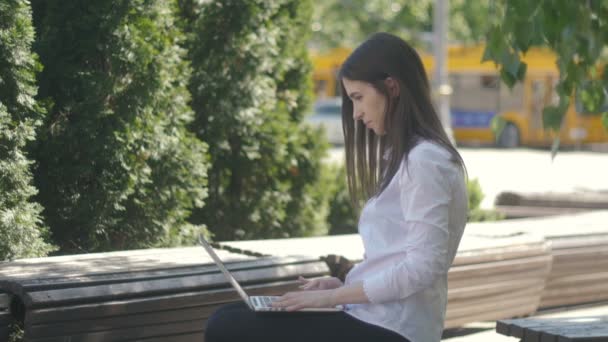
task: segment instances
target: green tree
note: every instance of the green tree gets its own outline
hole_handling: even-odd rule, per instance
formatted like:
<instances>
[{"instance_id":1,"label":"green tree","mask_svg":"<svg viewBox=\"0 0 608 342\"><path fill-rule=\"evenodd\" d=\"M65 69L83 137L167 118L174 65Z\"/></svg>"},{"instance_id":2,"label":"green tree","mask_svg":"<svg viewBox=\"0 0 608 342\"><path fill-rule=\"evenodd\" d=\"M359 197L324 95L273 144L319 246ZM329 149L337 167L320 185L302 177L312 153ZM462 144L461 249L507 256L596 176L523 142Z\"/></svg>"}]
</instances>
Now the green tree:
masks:
<instances>
[{"instance_id":1,"label":"green tree","mask_svg":"<svg viewBox=\"0 0 608 342\"><path fill-rule=\"evenodd\" d=\"M421 32L432 32L434 0L411 1L377 0L325 0L315 2L312 27L313 31L312 42L315 47L323 49L339 46L356 46L374 32L385 31L396 34L410 41L419 40ZM490 1L484 0L450 0L450 22L448 26L449 40L469 43L483 40L490 23L487 15Z\"/></svg>"},{"instance_id":2,"label":"green tree","mask_svg":"<svg viewBox=\"0 0 608 342\"><path fill-rule=\"evenodd\" d=\"M196 114L196 119L192 127L200 139L208 143L211 160L209 175L209 197L206 206L195 214L196 222L206 224L217 240L302 236L325 231L326 193L319 187L321 160L327 145L320 132L300 124L311 100L310 63L308 59L306 45L309 36L311 8L311 1L289 0L229 0L208 2L200 5L192 1L183 1L181 5L186 31L190 33L188 46L193 69L190 89L193 96L192 106Z\"/></svg>"},{"instance_id":3,"label":"green tree","mask_svg":"<svg viewBox=\"0 0 608 342\"><path fill-rule=\"evenodd\" d=\"M608 82L608 68L604 67L608 57L606 45L608 38L608 2L600 0L580 1L558 0L541 0L535 1L516 0L496 2L491 17L497 18L489 31L484 59L494 61L500 66L502 79L509 86L524 78L526 73L526 64L519 59L532 46L547 46L557 54L557 64L560 74L556 89L560 99L557 105L546 107L543 112L543 122L545 127L558 131L574 92L588 111L596 113L606 109ZM608 113L603 113L604 123L608 130Z\"/></svg>"},{"instance_id":4,"label":"green tree","mask_svg":"<svg viewBox=\"0 0 608 342\"><path fill-rule=\"evenodd\" d=\"M190 69L184 59L185 51L178 45L183 36L174 24L175 2L162 0L124 0L77 2L37 0L34 7L37 28L40 33L36 46L45 69L40 76L40 97L48 102L49 110L35 152L39 166L35 174L36 184L40 190L39 199L46 209L45 216L63 253L117 250L193 242L194 235L202 228L187 222L192 208L201 207L206 196L206 145L187 132L186 125L192 121L187 85Z\"/></svg>"},{"instance_id":5,"label":"green tree","mask_svg":"<svg viewBox=\"0 0 608 342\"><path fill-rule=\"evenodd\" d=\"M31 21L31 10L28 2L21 0L8 0L0 2L0 195L0 261L19 258L43 256L54 249L45 240L48 236L48 229L42 222L41 215L42 207L31 200L37 191L32 185L31 163L25 152L26 143L35 139L35 130L39 125L44 113L34 99L37 90L35 84L35 74L39 69L39 64L30 49L34 38L34 32Z\"/></svg>"}]
</instances>

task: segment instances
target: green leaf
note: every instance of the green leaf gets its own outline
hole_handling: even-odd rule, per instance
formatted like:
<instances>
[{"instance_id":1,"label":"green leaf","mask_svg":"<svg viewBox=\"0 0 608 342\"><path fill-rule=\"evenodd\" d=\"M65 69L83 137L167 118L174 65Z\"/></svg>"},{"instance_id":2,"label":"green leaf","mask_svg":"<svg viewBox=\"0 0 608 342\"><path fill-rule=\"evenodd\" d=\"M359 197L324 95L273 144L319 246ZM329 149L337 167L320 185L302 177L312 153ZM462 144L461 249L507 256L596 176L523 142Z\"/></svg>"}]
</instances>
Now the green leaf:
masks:
<instances>
[{"instance_id":1,"label":"green leaf","mask_svg":"<svg viewBox=\"0 0 608 342\"><path fill-rule=\"evenodd\" d=\"M520 51L527 52L532 42L534 35L533 22L524 22L516 25L514 29L515 39L516 44Z\"/></svg>"},{"instance_id":2,"label":"green leaf","mask_svg":"<svg viewBox=\"0 0 608 342\"><path fill-rule=\"evenodd\" d=\"M482 56L481 62L491 61L495 61L494 53L491 49L489 45L486 45L484 49L484 52Z\"/></svg>"},{"instance_id":3,"label":"green leaf","mask_svg":"<svg viewBox=\"0 0 608 342\"><path fill-rule=\"evenodd\" d=\"M559 149L560 144L560 140L559 136L553 140L551 147L551 160L555 160L554 159Z\"/></svg>"},{"instance_id":4,"label":"green leaf","mask_svg":"<svg viewBox=\"0 0 608 342\"><path fill-rule=\"evenodd\" d=\"M501 56L500 62L505 70L515 78L517 78L520 68L521 62L519 57L517 53L513 51L504 50Z\"/></svg>"},{"instance_id":5,"label":"green leaf","mask_svg":"<svg viewBox=\"0 0 608 342\"><path fill-rule=\"evenodd\" d=\"M602 122L605 130L608 132L608 112L604 112L602 115Z\"/></svg>"},{"instance_id":6,"label":"green leaf","mask_svg":"<svg viewBox=\"0 0 608 342\"><path fill-rule=\"evenodd\" d=\"M562 120L565 114L565 108L556 106L548 106L543 109L543 127L556 131L559 131L561 126Z\"/></svg>"},{"instance_id":7,"label":"green leaf","mask_svg":"<svg viewBox=\"0 0 608 342\"><path fill-rule=\"evenodd\" d=\"M522 80L524 79L527 71L527 65L525 62L521 62L517 71L517 79L521 81Z\"/></svg>"},{"instance_id":8,"label":"green leaf","mask_svg":"<svg viewBox=\"0 0 608 342\"><path fill-rule=\"evenodd\" d=\"M517 80L515 76L508 72L503 68L500 69L500 74L501 78L509 88L513 88Z\"/></svg>"},{"instance_id":9,"label":"green leaf","mask_svg":"<svg viewBox=\"0 0 608 342\"><path fill-rule=\"evenodd\" d=\"M578 97L582 103L584 112L589 113L598 113L604 105L606 100L605 93L602 82L596 81L585 81L577 90Z\"/></svg>"}]
</instances>

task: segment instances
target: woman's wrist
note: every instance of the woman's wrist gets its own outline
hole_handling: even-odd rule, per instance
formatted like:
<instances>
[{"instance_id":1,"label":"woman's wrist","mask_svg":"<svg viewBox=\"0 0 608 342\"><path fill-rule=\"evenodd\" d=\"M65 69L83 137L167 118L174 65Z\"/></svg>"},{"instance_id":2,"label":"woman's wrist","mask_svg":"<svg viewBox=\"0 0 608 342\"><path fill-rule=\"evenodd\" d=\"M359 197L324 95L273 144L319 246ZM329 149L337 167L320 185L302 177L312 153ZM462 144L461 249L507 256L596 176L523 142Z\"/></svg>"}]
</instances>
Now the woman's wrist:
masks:
<instances>
[{"instance_id":1,"label":"woman's wrist","mask_svg":"<svg viewBox=\"0 0 608 342\"><path fill-rule=\"evenodd\" d=\"M339 305L342 303L338 303L337 296L338 296L338 292L340 288L334 288L336 289L329 290L329 305L330 307L334 307Z\"/></svg>"}]
</instances>

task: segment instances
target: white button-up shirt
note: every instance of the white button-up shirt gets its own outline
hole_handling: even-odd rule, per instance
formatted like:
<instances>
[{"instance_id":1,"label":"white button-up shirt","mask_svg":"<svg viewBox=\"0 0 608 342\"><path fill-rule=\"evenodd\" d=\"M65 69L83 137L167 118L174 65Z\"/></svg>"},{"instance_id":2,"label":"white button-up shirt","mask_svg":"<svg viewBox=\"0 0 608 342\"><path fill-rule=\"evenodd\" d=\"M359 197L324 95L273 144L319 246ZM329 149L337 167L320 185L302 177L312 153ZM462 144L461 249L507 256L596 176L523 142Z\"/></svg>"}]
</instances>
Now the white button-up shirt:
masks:
<instances>
[{"instance_id":1,"label":"white button-up shirt","mask_svg":"<svg viewBox=\"0 0 608 342\"><path fill-rule=\"evenodd\" d=\"M440 145L427 141L422 141L410 151L408 159L404 160L388 186L380 195L369 200L362 210L358 227L365 251L364 260L351 269L346 278L345 284L362 283L370 303L347 305L347 313L361 320L396 332L413 342L435 342L441 339L447 302L447 272L452 263L462 236L467 219L468 203L463 168L451 159L451 154Z\"/></svg>"}]
</instances>

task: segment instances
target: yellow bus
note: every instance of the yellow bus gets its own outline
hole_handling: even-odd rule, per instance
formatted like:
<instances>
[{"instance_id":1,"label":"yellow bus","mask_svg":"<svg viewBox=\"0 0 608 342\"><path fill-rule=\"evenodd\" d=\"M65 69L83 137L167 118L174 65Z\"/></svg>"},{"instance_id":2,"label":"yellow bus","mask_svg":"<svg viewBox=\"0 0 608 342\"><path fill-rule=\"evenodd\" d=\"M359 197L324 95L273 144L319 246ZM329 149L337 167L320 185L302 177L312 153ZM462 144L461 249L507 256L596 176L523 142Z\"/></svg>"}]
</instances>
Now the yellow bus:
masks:
<instances>
[{"instance_id":1,"label":"yellow bus","mask_svg":"<svg viewBox=\"0 0 608 342\"><path fill-rule=\"evenodd\" d=\"M543 129L542 121L542 111L545 106L557 103L559 99L554 89L556 82L559 77L555 62L555 56L551 51L543 49L531 49L523 59L527 66L526 78L510 89L500 81L497 69L493 62L481 62L484 46L450 47L448 51L448 72L453 92L450 98L451 120L455 140L460 144L471 145L496 145L504 147L529 146L547 147L551 145L558 133ZM575 96L565 115L559 135L561 145L578 145L590 143L608 143L608 133L601 123L601 112L608 111L608 103L597 113L586 113ZM314 66L313 78L315 83L315 90L318 98L335 97L339 92L336 76L337 70L351 50L340 48L324 54L311 54ZM421 57L429 76L433 76L434 64L432 56L421 52Z\"/></svg>"}]
</instances>

